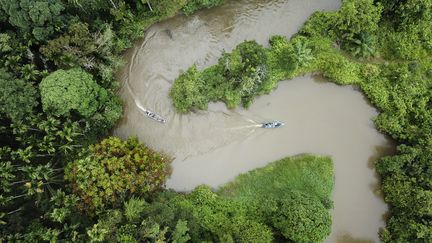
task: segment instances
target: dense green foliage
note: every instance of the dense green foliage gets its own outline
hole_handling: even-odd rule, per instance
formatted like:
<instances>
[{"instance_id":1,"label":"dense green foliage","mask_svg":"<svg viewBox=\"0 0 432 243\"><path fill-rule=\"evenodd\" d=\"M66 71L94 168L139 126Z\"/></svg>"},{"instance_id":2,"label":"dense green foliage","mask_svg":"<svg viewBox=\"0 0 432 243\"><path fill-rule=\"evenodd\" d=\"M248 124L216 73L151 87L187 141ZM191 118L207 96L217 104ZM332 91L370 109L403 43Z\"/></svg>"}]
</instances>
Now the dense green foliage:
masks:
<instances>
[{"instance_id":1,"label":"dense green foliage","mask_svg":"<svg viewBox=\"0 0 432 243\"><path fill-rule=\"evenodd\" d=\"M330 234L331 224L331 216L329 210L332 206L331 195L333 188L333 166L331 160L326 157L316 157L309 155L298 156L300 157L286 158L272 163L263 168L257 169L237 177L234 181L227 184L219 190L220 194L237 201L258 205L255 210L270 227L276 230L276 237L285 241L288 239L297 242L321 242Z\"/></svg>"},{"instance_id":2,"label":"dense green foliage","mask_svg":"<svg viewBox=\"0 0 432 243\"><path fill-rule=\"evenodd\" d=\"M176 110L183 113L186 112L193 107L201 109L207 109L208 100L202 90L205 89L204 84L197 70L196 66L192 66L192 67L178 77L176 81L176 87L172 89L170 93L171 97L173 97Z\"/></svg>"},{"instance_id":3,"label":"dense green foliage","mask_svg":"<svg viewBox=\"0 0 432 243\"><path fill-rule=\"evenodd\" d=\"M297 242L319 242L330 233L331 220L329 209L331 205L330 196L333 185L332 164L330 158L307 156L288 158L272 163L267 166L242 175L216 193L207 186L199 186L190 193L183 194L167 191L156 193L149 191L160 187L166 175L167 161L158 154L151 151L133 139L125 141L115 138L109 138L91 147L86 157L69 164L66 170L66 180L72 180L73 194L67 194L59 190L54 192L43 216L34 220L17 235L4 235L3 239L29 241L52 241L71 240L81 242L144 242L268 242L293 240ZM134 170L133 164L140 164L141 171ZM99 207L96 214L92 213L87 209ZM287 176L281 183L277 183L281 175ZM312 182L307 179L315 178ZM254 185L249 186L252 180Z\"/></svg>"},{"instance_id":4,"label":"dense green foliage","mask_svg":"<svg viewBox=\"0 0 432 243\"><path fill-rule=\"evenodd\" d=\"M123 141L114 137L110 137L89 148L89 154L85 157L68 164L65 173L65 179L71 182L73 192L81 198L83 203L82 210L91 211L95 209L102 210L110 206L113 207L125 201L132 196L143 196L147 193L156 191L161 189L169 173L169 159L165 156L155 152L142 145L135 139L130 139Z\"/></svg>"},{"instance_id":5,"label":"dense green foliage","mask_svg":"<svg viewBox=\"0 0 432 243\"><path fill-rule=\"evenodd\" d=\"M431 155L431 144L429 139L429 144L423 145L418 145L413 147L405 145L398 146L398 155L381 159L377 165L377 169L383 177L382 187L386 193L385 198L388 203L392 205L392 216L388 221L387 229L382 232L382 239L386 242L412 242L416 241L421 242L429 242L432 238L432 224L431 220L432 212L432 182L431 177L432 173L430 164L432 160Z\"/></svg>"},{"instance_id":6,"label":"dense green foliage","mask_svg":"<svg viewBox=\"0 0 432 243\"><path fill-rule=\"evenodd\" d=\"M332 161L327 157L319 157L308 155L301 155L303 156L290 157L274 162L261 169L257 169L241 175L237 176L235 180L220 188L219 193L227 197L234 197L238 199L247 199L251 198L256 199L263 196L267 198L273 198L289 196L292 191L306 192L308 194L313 196L324 204L329 208L332 206L329 202L329 197L333 189L333 168Z\"/></svg>"},{"instance_id":7,"label":"dense green foliage","mask_svg":"<svg viewBox=\"0 0 432 243\"><path fill-rule=\"evenodd\" d=\"M367 43L366 40L370 39L372 35L375 35L378 29L378 23L380 20L382 9L381 5L375 5L373 0L358 0L356 1L345 1L338 13L334 21L334 32L344 48L346 49L355 48L355 46L360 46L360 48Z\"/></svg>"},{"instance_id":8,"label":"dense green foliage","mask_svg":"<svg viewBox=\"0 0 432 243\"><path fill-rule=\"evenodd\" d=\"M397 1L389 0L378 0L384 7L384 11L385 17L389 19L398 26L403 27L412 26L412 25L422 21L430 21L432 18L432 11L431 13L432 5L432 1L428 0L401 0Z\"/></svg>"},{"instance_id":9,"label":"dense green foliage","mask_svg":"<svg viewBox=\"0 0 432 243\"><path fill-rule=\"evenodd\" d=\"M64 4L59 1L51 0L19 0L15 1L5 0L0 1L0 5L5 15L8 19L9 24L17 28L21 32L22 36L28 40L34 39L37 41L44 41L53 35L56 31L56 29L62 28L65 24L65 20L61 13L65 8Z\"/></svg>"},{"instance_id":10,"label":"dense green foliage","mask_svg":"<svg viewBox=\"0 0 432 243\"><path fill-rule=\"evenodd\" d=\"M58 116L70 115L73 110L83 117L88 118L95 114L103 102L99 100L104 96L107 96L107 91L100 87L92 78L92 76L84 71L78 69L66 70L68 71L59 70L52 73L41 81L39 85L43 110L48 113Z\"/></svg>"},{"instance_id":11,"label":"dense green foliage","mask_svg":"<svg viewBox=\"0 0 432 243\"><path fill-rule=\"evenodd\" d=\"M43 109L47 114L57 116L64 116L68 117L72 115L77 115L87 120L93 131L94 132L104 129L110 129L121 116L122 112L122 108L119 100L110 92L100 86L93 80L91 75L80 69L72 69L70 70L58 70L52 73L41 81L39 85L42 105Z\"/></svg>"},{"instance_id":12,"label":"dense green foliage","mask_svg":"<svg viewBox=\"0 0 432 243\"><path fill-rule=\"evenodd\" d=\"M0 0L0 241L23 242L116 242L188 242L216 241L227 242L263 242L280 241L319 242L329 233L331 221L328 210L332 205L329 195L333 186L331 164L327 158L303 157L283 160L241 176L215 193L204 185L187 194L160 190L167 176L167 158L130 139L126 141L110 138L102 141L122 113L118 98L113 95L118 85L114 76L115 69L121 65L120 55L151 24L181 12L189 14L199 9L208 8L221 4L220 0ZM337 84L354 84L360 87L370 100L382 113L374 120L379 130L395 139L399 145L396 155L380 159L375 165L382 178L382 189L391 209L386 228L380 232L383 242L432 242L432 164L432 62L432 0L344 0L340 11L315 13L291 40L281 36L270 37L270 48L266 49L253 41L242 42L230 53L224 53L217 64L202 71L193 66L177 79L170 94L178 111L187 112L196 109L206 109L208 102L221 100L231 108L241 105L248 107L255 96L269 93L280 81L311 72L318 72Z\"/></svg>"},{"instance_id":13,"label":"dense green foliage","mask_svg":"<svg viewBox=\"0 0 432 243\"><path fill-rule=\"evenodd\" d=\"M188 241L195 242L270 242L272 238L272 233L270 229L260 222L249 213L250 206L239 202L225 199L212 192L208 186L200 186L189 194L183 195L167 191L160 194L149 203L141 199L132 198L119 209L106 211L93 226L88 228L87 234L89 239L109 242L125 240L129 242L155 241L162 242L184 242Z\"/></svg>"},{"instance_id":14,"label":"dense green foliage","mask_svg":"<svg viewBox=\"0 0 432 243\"><path fill-rule=\"evenodd\" d=\"M107 162L102 155L92 155L87 146L97 143L105 137L122 114L122 105L114 93L119 85L114 76L115 71L122 63L120 54L138 38L142 37L146 28L154 23L183 11L189 14L193 11L214 6L223 1L129 0L0 0L0 198L0 241L22 241L26 242L57 241L86 241L83 233L86 227L96 220L77 210L77 206L82 205L81 191L76 191L76 196L64 180L64 169L69 163L72 172L75 164L89 173L102 165L97 162ZM141 190L151 191L162 185L166 178L165 167L144 166L145 172L139 173L133 165L122 171L143 177L154 176L146 179L150 184ZM128 140L127 144L136 144L136 150L144 149L146 152L129 152L137 158L129 158L130 161L153 159L156 153L150 152L134 142ZM90 178L69 176L77 184L86 185L91 193ZM123 187L123 191L132 189L131 177L124 181L117 179L119 183L130 183ZM119 166L124 166L113 156L110 161ZM183 228L184 223L179 223L179 233ZM89 168L92 161L95 168ZM111 174L109 168L105 175Z\"/></svg>"},{"instance_id":15,"label":"dense green foliage","mask_svg":"<svg viewBox=\"0 0 432 243\"><path fill-rule=\"evenodd\" d=\"M381 237L384 242L432 242L432 216L431 212L432 198L431 172L432 162L430 156L432 144L432 63L430 58L432 53L432 1L428 0L415 1L407 0L396 1L386 0L344 0L340 11L326 13L318 12L314 14L291 40L278 36L270 38L270 48L267 52L267 57L262 59L268 63L270 89L276 86L277 81L288 79L305 73L318 72L331 81L340 84L353 84L359 86L370 100L381 112L374 121L380 131L391 136L398 144L398 151L396 155L378 160L376 166L382 177L382 187L386 201L391 207L387 228L381 230ZM209 72L213 72L215 76L222 74L221 70L211 67L200 72L195 70L194 77L200 77ZM226 79L215 92L222 90L226 94ZM176 106L181 103L173 92L173 101ZM201 85L205 86L210 82L204 78L200 78ZM189 99L188 103L193 103L194 99L183 92ZM206 108L206 104L201 104L199 108Z\"/></svg>"},{"instance_id":16,"label":"dense green foliage","mask_svg":"<svg viewBox=\"0 0 432 243\"><path fill-rule=\"evenodd\" d=\"M331 233L331 216L327 208L319 201L315 198L304 193L295 191L286 198L281 198L269 205L265 204L264 205L273 209L273 211L270 216L273 227L279 231L285 239L288 239L294 242L321 242ZM274 210L275 209L277 204L277 210Z\"/></svg>"},{"instance_id":17,"label":"dense green foliage","mask_svg":"<svg viewBox=\"0 0 432 243\"><path fill-rule=\"evenodd\" d=\"M218 64L211 67L202 72L198 72L194 65L181 75L175 82L170 93L177 111L184 113L194 109L207 109L207 104L211 101L215 101L220 100L225 102L229 108L233 108L237 106L241 103L246 107L250 105L255 95L267 92L273 87L269 83L268 75L269 69L267 62L267 50L263 47L254 41L246 41L237 46L231 53L224 53L218 62Z\"/></svg>"},{"instance_id":18,"label":"dense green foliage","mask_svg":"<svg viewBox=\"0 0 432 243\"><path fill-rule=\"evenodd\" d=\"M87 226L87 235L80 236L90 240L109 241L107 242L126 240L130 242L148 241L197 242L271 242L276 240L283 241L290 239L300 242L318 242L328 234L330 229L329 199L333 184L332 162L327 158L308 156L300 156L292 159L288 158L272 163L265 167L240 176L234 182L229 184L216 193L206 186L199 186L190 193L182 194L166 191L147 199L133 197L115 209L104 211L99 217L96 223ZM253 187L271 191L265 192L259 191L245 195L245 191L253 191ZM285 182L275 186L281 175L289 176ZM315 175L319 177L313 184L301 177L311 178ZM254 180L254 185L248 190L248 184ZM303 188L308 188L307 192L302 192ZM278 192L283 192L279 198ZM320 199L326 202L325 206ZM269 180L274 183L268 184Z\"/></svg>"},{"instance_id":19,"label":"dense green foliage","mask_svg":"<svg viewBox=\"0 0 432 243\"><path fill-rule=\"evenodd\" d=\"M121 207L106 211L93 226L87 226L87 238L108 241L114 241L122 239L127 239L132 242L158 240L184 242L188 240L196 242L272 242L276 240L284 242L290 239L299 242L319 242L329 234L331 222L329 210L330 195L333 185L332 160L322 157L302 156L294 158L288 158L272 163L267 166L242 175L216 193L206 186L199 186L190 193L186 194L180 194L168 191L163 192L148 200L132 198ZM281 174L294 176L294 178L284 177L288 179L276 187ZM319 179L312 183L302 177L312 178L313 175L318 175ZM254 188L269 189L268 192L257 191L253 194ZM254 181L254 185L248 188L250 181ZM305 187L309 191L302 192ZM327 203L322 204L321 199ZM269 180L274 183L268 184Z\"/></svg>"},{"instance_id":20,"label":"dense green foliage","mask_svg":"<svg viewBox=\"0 0 432 243\"><path fill-rule=\"evenodd\" d=\"M20 120L24 118L28 114L32 113L33 109L37 106L37 96L38 94L36 90L31 84L19 79L10 79L4 73L4 77L0 77L0 113L5 116L12 120Z\"/></svg>"}]
</instances>

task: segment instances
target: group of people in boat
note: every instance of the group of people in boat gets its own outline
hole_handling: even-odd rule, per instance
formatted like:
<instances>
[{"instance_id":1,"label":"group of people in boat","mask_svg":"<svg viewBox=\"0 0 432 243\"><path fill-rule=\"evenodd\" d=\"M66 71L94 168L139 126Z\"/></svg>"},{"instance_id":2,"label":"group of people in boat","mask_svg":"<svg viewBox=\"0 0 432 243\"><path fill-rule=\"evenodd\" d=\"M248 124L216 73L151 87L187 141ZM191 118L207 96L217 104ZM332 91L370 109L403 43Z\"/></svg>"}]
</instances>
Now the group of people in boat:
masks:
<instances>
[{"instance_id":1,"label":"group of people in boat","mask_svg":"<svg viewBox=\"0 0 432 243\"><path fill-rule=\"evenodd\" d=\"M153 112L148 110L144 110L146 111L144 112L146 116L156 121L163 123L167 122L166 121L165 119Z\"/></svg>"},{"instance_id":2,"label":"group of people in boat","mask_svg":"<svg viewBox=\"0 0 432 243\"><path fill-rule=\"evenodd\" d=\"M261 126L263 128L276 128L280 127L284 125L284 123L279 121L271 121L273 122L262 123Z\"/></svg>"}]
</instances>

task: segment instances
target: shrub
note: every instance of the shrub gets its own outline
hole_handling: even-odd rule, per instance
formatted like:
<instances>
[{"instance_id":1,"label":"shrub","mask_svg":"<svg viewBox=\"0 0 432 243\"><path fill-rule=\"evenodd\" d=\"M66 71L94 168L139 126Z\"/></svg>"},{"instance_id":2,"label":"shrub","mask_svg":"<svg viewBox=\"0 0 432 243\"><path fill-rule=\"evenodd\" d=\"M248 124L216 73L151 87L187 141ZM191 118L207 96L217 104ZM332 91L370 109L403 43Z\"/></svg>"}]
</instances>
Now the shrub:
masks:
<instances>
[{"instance_id":1,"label":"shrub","mask_svg":"<svg viewBox=\"0 0 432 243\"><path fill-rule=\"evenodd\" d=\"M334 28L333 28L336 20L337 12L325 12L317 11L312 15L302 27L299 31L299 34L303 35L307 37L328 37L334 39L335 37Z\"/></svg>"},{"instance_id":2,"label":"shrub","mask_svg":"<svg viewBox=\"0 0 432 243\"><path fill-rule=\"evenodd\" d=\"M360 48L361 54L369 54L370 51L374 50L374 46L373 37L376 33L378 28L378 24L380 20L382 10L382 6L379 4L375 4L373 0L344 0L342 6L337 15L335 25L335 31L338 37L342 42L342 47L347 50L350 50L355 55L360 55L357 51L359 46Z\"/></svg>"},{"instance_id":3,"label":"shrub","mask_svg":"<svg viewBox=\"0 0 432 243\"><path fill-rule=\"evenodd\" d=\"M299 36L293 39L292 39L288 48L286 48L282 55L281 59L285 61L286 63L284 66L287 71L291 69L295 71L299 69L303 69L308 67L314 59L313 55L312 50L309 46L309 43L306 37Z\"/></svg>"},{"instance_id":4,"label":"shrub","mask_svg":"<svg viewBox=\"0 0 432 243\"><path fill-rule=\"evenodd\" d=\"M384 13L387 19L391 21L396 24L396 26L404 28L413 26L419 22L424 21L430 21L432 18L432 1L428 0L407 0L403 1L385 0L378 0L384 7Z\"/></svg>"},{"instance_id":5,"label":"shrub","mask_svg":"<svg viewBox=\"0 0 432 243\"><path fill-rule=\"evenodd\" d=\"M429 56L432 50L432 28L429 22L420 22L418 25L412 26L406 30L402 31L394 31L389 27L383 28L379 35L381 48L383 49L383 56L387 59L394 60L398 60L402 59L407 60L421 59Z\"/></svg>"},{"instance_id":6,"label":"shrub","mask_svg":"<svg viewBox=\"0 0 432 243\"><path fill-rule=\"evenodd\" d=\"M413 147L404 145L398 147L398 155L389 157L385 157L379 160L376 165L379 172L383 177L383 188L386 192L385 197L386 202L392 205L393 209L393 213L387 223L387 228L381 232L381 237L384 242L430 242L432 239L432 235L430 231L431 224L429 219L432 214L432 194L430 176L431 146L432 142L430 139L425 148L418 146Z\"/></svg>"},{"instance_id":7,"label":"shrub","mask_svg":"<svg viewBox=\"0 0 432 243\"><path fill-rule=\"evenodd\" d=\"M354 56L364 58L368 58L375 55L375 48L376 44L375 37L365 32L361 32L361 33L355 36L352 41L348 47L348 49Z\"/></svg>"},{"instance_id":8,"label":"shrub","mask_svg":"<svg viewBox=\"0 0 432 243\"><path fill-rule=\"evenodd\" d=\"M355 36L363 32L371 34L375 34L378 28L378 24L380 20L382 10L382 6L378 4L376 5L373 0L344 0L335 20L335 31L338 37L344 41L352 41Z\"/></svg>"},{"instance_id":9,"label":"shrub","mask_svg":"<svg viewBox=\"0 0 432 243\"><path fill-rule=\"evenodd\" d=\"M245 41L237 46L231 53L224 53L218 62L219 65L223 71L223 75L225 79L229 84L229 88L237 98L232 99L228 96L226 100L226 104L234 104L232 100L241 100L246 108L255 94L256 96L261 90L261 86L268 81L268 74L269 68L267 64L267 51L265 48L254 41ZM239 105L235 102L235 106Z\"/></svg>"},{"instance_id":10,"label":"shrub","mask_svg":"<svg viewBox=\"0 0 432 243\"><path fill-rule=\"evenodd\" d=\"M191 217L187 221L198 226L193 230L192 226L190 233L194 242L203 242L201 241L211 242L271 242L273 238L270 228L248 214L248 209L249 205L245 203L226 199L217 195L207 186L199 186L187 196L183 198L178 198L174 201L177 206L179 211L186 212Z\"/></svg>"},{"instance_id":11,"label":"shrub","mask_svg":"<svg viewBox=\"0 0 432 243\"><path fill-rule=\"evenodd\" d=\"M270 82L269 76L268 55L265 48L254 41L245 41L237 46L231 53L224 53L219 60L217 65L212 66L201 72L198 71L195 65L190 68L176 79L170 93L174 105L177 111L181 113L185 113L194 109L207 109L208 102L221 100L225 102L229 108L234 108L242 103L247 108L250 104L255 96L267 92L273 86L274 82Z\"/></svg>"},{"instance_id":12,"label":"shrub","mask_svg":"<svg viewBox=\"0 0 432 243\"><path fill-rule=\"evenodd\" d=\"M288 41L286 37L277 35L270 38L269 42L271 46L270 55L270 63L272 66L272 70L276 69L284 73L284 76L288 76L297 68L297 63L295 62L292 43Z\"/></svg>"},{"instance_id":13,"label":"shrub","mask_svg":"<svg viewBox=\"0 0 432 243\"><path fill-rule=\"evenodd\" d=\"M204 90L205 85L203 80L200 75L195 65L194 65L187 70L187 71L183 73L176 79L172 88L170 92L170 96L173 100L173 103L177 111L181 113L185 113L193 109L207 109L208 100L205 95Z\"/></svg>"},{"instance_id":14,"label":"shrub","mask_svg":"<svg viewBox=\"0 0 432 243\"><path fill-rule=\"evenodd\" d=\"M318 65L324 76L325 77L339 84L357 84L361 82L360 66L359 64L348 59L343 56L337 52L334 51L326 53L321 53L319 56Z\"/></svg>"},{"instance_id":15,"label":"shrub","mask_svg":"<svg viewBox=\"0 0 432 243\"><path fill-rule=\"evenodd\" d=\"M170 17L175 15L188 1L189 0L147 0L142 2L148 2L152 8L154 12L157 16L168 16Z\"/></svg>"},{"instance_id":16,"label":"shrub","mask_svg":"<svg viewBox=\"0 0 432 243\"><path fill-rule=\"evenodd\" d=\"M200 76L205 83L204 88L203 86L204 92L202 93L206 95L208 100L213 101L218 101L223 99L225 92L229 89L229 85L222 74L223 74L221 67L218 65L214 65L209 67L202 71Z\"/></svg>"},{"instance_id":17,"label":"shrub","mask_svg":"<svg viewBox=\"0 0 432 243\"><path fill-rule=\"evenodd\" d=\"M292 191L286 198L280 198L274 202L277 206L270 216L270 220L275 228L288 240L301 243L314 242L321 242L331 233L331 215L330 213L319 200L305 193L296 191Z\"/></svg>"}]
</instances>

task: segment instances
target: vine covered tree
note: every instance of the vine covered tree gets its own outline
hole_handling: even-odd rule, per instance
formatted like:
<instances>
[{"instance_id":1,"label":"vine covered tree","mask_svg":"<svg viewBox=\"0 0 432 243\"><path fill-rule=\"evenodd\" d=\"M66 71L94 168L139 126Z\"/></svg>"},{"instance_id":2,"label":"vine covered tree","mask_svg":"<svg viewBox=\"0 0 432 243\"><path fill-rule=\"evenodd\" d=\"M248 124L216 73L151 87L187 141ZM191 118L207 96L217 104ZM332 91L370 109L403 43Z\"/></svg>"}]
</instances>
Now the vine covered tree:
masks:
<instances>
[{"instance_id":1,"label":"vine covered tree","mask_svg":"<svg viewBox=\"0 0 432 243\"><path fill-rule=\"evenodd\" d=\"M65 174L65 179L71 182L72 189L81 199L81 209L87 211L102 210L109 207L117 207L124 201L133 196L146 196L146 194L156 191L162 188L169 173L169 165L170 159L166 156L156 152L139 143L137 139L130 138L124 142L118 138L110 137L97 144L90 147L87 156L71 163L67 166Z\"/></svg>"}]
</instances>

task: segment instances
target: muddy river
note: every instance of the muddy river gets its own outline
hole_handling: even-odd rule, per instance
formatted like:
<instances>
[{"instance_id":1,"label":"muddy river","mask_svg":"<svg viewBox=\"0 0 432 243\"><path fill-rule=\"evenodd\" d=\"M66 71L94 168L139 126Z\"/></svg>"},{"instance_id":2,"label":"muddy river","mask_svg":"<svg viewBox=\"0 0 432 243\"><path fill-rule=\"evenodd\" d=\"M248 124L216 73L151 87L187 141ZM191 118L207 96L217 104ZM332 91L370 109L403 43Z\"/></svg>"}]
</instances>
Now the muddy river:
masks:
<instances>
[{"instance_id":1,"label":"muddy river","mask_svg":"<svg viewBox=\"0 0 432 243\"><path fill-rule=\"evenodd\" d=\"M377 230L384 225L384 219L387 209L379 190L379 182L373 168L374 160L393 151L393 144L376 130L371 120L378 112L369 104L362 94L350 86L343 87L317 79L309 75L280 83L278 89L266 96L259 97L248 110L241 109L227 110L224 104L216 103L210 105L209 110L186 115L177 115L167 94L175 78L184 70L195 63L202 69L215 63L223 50L229 51L244 40L255 40L266 46L270 35L279 34L289 36L295 33L313 12L319 10L332 11L340 6L339 0L299 0L277 1L242 0L228 2L220 7L200 12L191 16L179 16L155 25L148 29L145 38L126 54L128 64L119 74L123 84L120 94L125 103L125 116L113 133L123 138L135 136L152 148L175 156L172 175L166 186L181 191L190 190L201 183L216 187L233 179L236 175L264 165L268 162L287 156L303 153L312 153L332 156L335 167L335 189L333 194L334 204L332 233L325 242L379 242ZM278 120L286 122L284 127L272 130L258 128L259 122ZM143 110L151 110L168 120L165 124L158 123L144 116Z\"/></svg>"}]
</instances>

